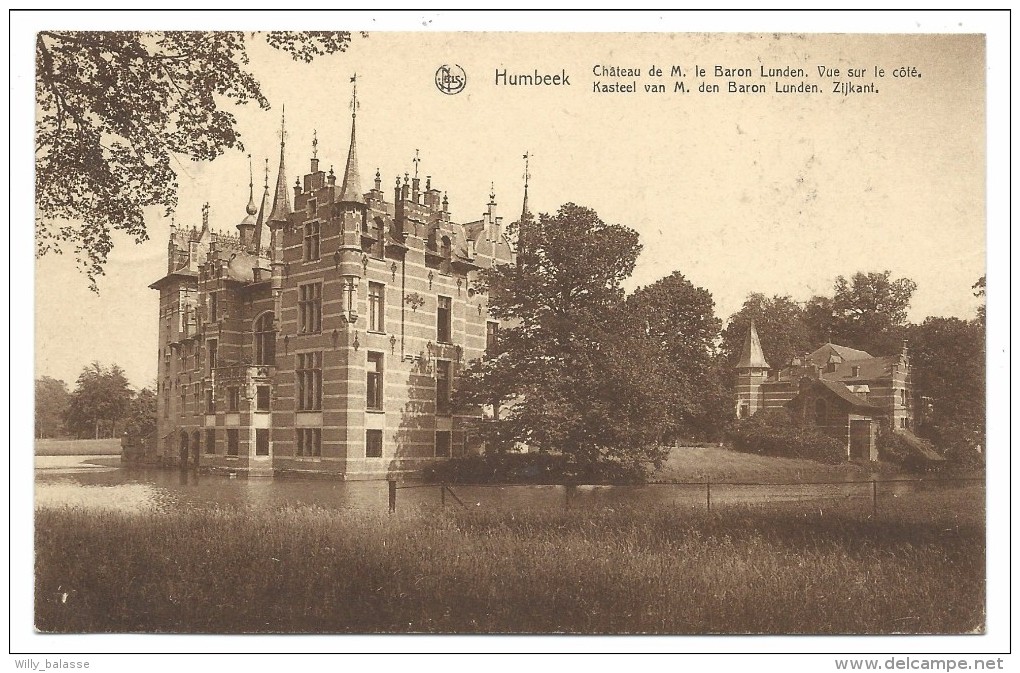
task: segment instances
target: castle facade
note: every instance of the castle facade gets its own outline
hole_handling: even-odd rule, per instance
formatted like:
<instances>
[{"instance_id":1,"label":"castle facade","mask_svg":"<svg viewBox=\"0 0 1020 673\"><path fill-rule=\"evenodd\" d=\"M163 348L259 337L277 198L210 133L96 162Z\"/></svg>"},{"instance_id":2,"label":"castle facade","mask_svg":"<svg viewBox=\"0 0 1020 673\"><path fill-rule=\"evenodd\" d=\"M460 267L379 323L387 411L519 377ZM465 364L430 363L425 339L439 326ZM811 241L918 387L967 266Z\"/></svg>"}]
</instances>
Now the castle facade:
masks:
<instances>
[{"instance_id":1,"label":"castle facade","mask_svg":"<svg viewBox=\"0 0 1020 673\"><path fill-rule=\"evenodd\" d=\"M447 197L426 178L399 176L387 195L377 170L372 188L363 192L357 157L355 101L348 156L342 179L321 170L314 150L308 171L289 189L285 169L283 131L275 191L270 195L268 172L260 206L250 183L247 208L234 233L213 232L206 206L201 228L173 227L168 245L167 274L149 286L160 292L157 457L167 463L189 464L250 475L319 474L345 479L376 479L416 473L434 462L481 449L471 429L481 416L478 410L461 413L452 408L451 396L458 374L496 342L500 325L488 316L486 296L473 286L481 269L514 261L492 193L481 220L461 224L451 221Z\"/></svg>"}]
</instances>

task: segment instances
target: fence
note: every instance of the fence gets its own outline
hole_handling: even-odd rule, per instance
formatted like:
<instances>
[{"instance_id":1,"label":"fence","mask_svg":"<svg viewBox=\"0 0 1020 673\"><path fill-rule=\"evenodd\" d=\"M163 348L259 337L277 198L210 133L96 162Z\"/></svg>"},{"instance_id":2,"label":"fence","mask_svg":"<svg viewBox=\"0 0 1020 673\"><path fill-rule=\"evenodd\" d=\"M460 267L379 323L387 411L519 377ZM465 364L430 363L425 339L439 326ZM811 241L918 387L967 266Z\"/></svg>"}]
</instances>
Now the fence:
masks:
<instances>
[{"instance_id":1,"label":"fence","mask_svg":"<svg viewBox=\"0 0 1020 673\"><path fill-rule=\"evenodd\" d=\"M418 483L400 484L395 480L388 481L389 512L396 512L398 490L421 489L435 493L440 507L449 505L469 509L466 499L481 507L483 500L512 508L529 505L547 508L557 505L569 510L574 505L603 504L646 505L683 502L702 506L708 513L721 506L737 504L855 502L870 501L870 515L877 518L882 500L926 492L940 492L966 486L984 485L984 477L957 477L933 479L884 479L800 482L708 481L669 483L651 483L644 485L591 485L571 484L547 485ZM496 489L499 493L485 498Z\"/></svg>"}]
</instances>

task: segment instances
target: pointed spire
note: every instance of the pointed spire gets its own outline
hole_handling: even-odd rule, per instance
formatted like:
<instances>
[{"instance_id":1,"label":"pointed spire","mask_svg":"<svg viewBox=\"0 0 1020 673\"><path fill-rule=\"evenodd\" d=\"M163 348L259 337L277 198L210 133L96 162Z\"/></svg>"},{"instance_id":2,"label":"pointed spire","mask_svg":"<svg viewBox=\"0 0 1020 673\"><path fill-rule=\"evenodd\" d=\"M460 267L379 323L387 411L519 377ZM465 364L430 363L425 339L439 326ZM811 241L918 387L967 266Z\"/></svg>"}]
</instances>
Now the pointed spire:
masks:
<instances>
[{"instance_id":1,"label":"pointed spire","mask_svg":"<svg viewBox=\"0 0 1020 673\"><path fill-rule=\"evenodd\" d=\"M265 212L269 194L269 161L267 157L265 161L265 170L264 189L259 208L253 240L253 250L256 256L261 255L262 241L262 232L265 221Z\"/></svg>"},{"instance_id":2,"label":"pointed spire","mask_svg":"<svg viewBox=\"0 0 1020 673\"><path fill-rule=\"evenodd\" d=\"M254 216L257 212L257 208L254 202L253 195L253 177L251 159L251 154L248 155L249 161L249 200L246 211L249 216Z\"/></svg>"},{"instance_id":3,"label":"pointed spire","mask_svg":"<svg viewBox=\"0 0 1020 673\"><path fill-rule=\"evenodd\" d=\"M352 121L350 146L340 194L338 201L342 202L365 203L361 188L361 182L358 167L356 144L356 115L359 105L357 101L356 80L356 74L350 79L353 85L352 104Z\"/></svg>"},{"instance_id":4,"label":"pointed spire","mask_svg":"<svg viewBox=\"0 0 1020 673\"><path fill-rule=\"evenodd\" d=\"M273 205L268 220L270 224L277 223L282 226L286 223L290 210L289 198L286 179L284 154L285 150L285 105L281 113L280 149L280 159Z\"/></svg>"},{"instance_id":5,"label":"pointed spire","mask_svg":"<svg viewBox=\"0 0 1020 673\"><path fill-rule=\"evenodd\" d=\"M522 222L530 217L530 213L528 209L528 188L530 177L529 165L531 156L530 152L527 152L522 156L525 161L524 184L524 190L521 220Z\"/></svg>"},{"instance_id":6,"label":"pointed spire","mask_svg":"<svg viewBox=\"0 0 1020 673\"><path fill-rule=\"evenodd\" d=\"M748 333L736 369L770 369L770 366L765 359L753 318L752 318Z\"/></svg>"}]
</instances>

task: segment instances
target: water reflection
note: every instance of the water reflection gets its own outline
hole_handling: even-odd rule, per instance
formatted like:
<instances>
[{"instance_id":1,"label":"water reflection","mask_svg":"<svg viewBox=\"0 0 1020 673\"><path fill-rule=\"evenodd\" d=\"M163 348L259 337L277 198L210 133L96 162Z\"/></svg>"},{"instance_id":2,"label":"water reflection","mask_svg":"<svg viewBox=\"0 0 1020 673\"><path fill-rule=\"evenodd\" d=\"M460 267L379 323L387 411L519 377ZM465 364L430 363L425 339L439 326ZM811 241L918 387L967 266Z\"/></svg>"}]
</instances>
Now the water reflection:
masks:
<instances>
[{"instance_id":1,"label":"water reflection","mask_svg":"<svg viewBox=\"0 0 1020 673\"><path fill-rule=\"evenodd\" d=\"M60 457L35 463L35 506L44 508L72 506L98 510L141 511L177 511L182 509L228 507L276 508L310 506L383 512L388 508L386 482L343 482L321 479L232 478L226 475L199 473L192 469L176 470L131 466L117 466L117 457ZM496 509L513 509L602 506L705 505L710 495L705 484L654 484L630 487L596 486L454 486L444 494L438 485L401 484L396 502L400 511L441 504L457 507ZM846 501L872 498L871 482L771 486L747 484L711 484L710 497L712 505L815 500ZM915 491L948 486L920 481L879 483L879 497L895 496Z\"/></svg>"}]
</instances>

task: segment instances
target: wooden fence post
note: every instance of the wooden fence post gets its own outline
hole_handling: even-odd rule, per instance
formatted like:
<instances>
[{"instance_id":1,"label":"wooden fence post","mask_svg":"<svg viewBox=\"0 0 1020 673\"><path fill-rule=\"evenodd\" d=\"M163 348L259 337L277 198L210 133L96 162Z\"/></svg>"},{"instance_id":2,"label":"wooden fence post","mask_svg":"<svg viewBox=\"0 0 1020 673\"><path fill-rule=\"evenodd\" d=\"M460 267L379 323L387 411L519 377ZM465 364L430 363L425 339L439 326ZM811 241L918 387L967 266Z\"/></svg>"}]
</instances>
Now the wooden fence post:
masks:
<instances>
[{"instance_id":1,"label":"wooden fence post","mask_svg":"<svg viewBox=\"0 0 1020 673\"><path fill-rule=\"evenodd\" d=\"M391 514L395 512L396 502L397 483L395 479L390 479L388 482L388 509Z\"/></svg>"},{"instance_id":2,"label":"wooden fence post","mask_svg":"<svg viewBox=\"0 0 1020 673\"><path fill-rule=\"evenodd\" d=\"M873 479L872 481L873 501L873 519L877 519L877 481Z\"/></svg>"},{"instance_id":3,"label":"wooden fence post","mask_svg":"<svg viewBox=\"0 0 1020 673\"><path fill-rule=\"evenodd\" d=\"M706 488L707 510L709 512L711 512L711 484L710 480L706 480Z\"/></svg>"},{"instance_id":4,"label":"wooden fence post","mask_svg":"<svg viewBox=\"0 0 1020 673\"><path fill-rule=\"evenodd\" d=\"M446 487L445 483L441 483L441 493L440 491L441 498L441 506L445 508L446 494Z\"/></svg>"}]
</instances>

